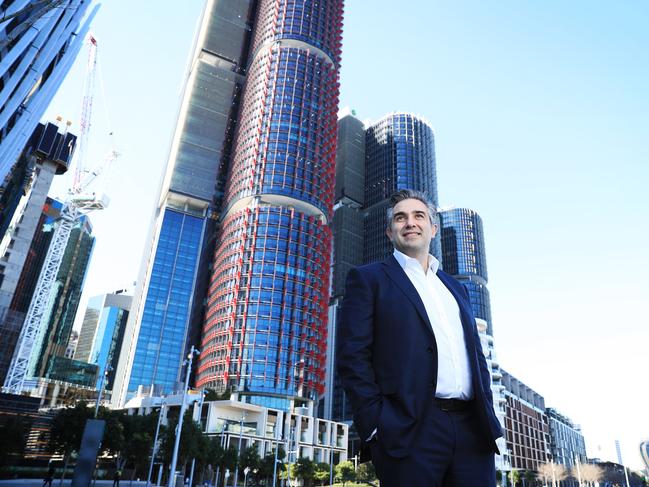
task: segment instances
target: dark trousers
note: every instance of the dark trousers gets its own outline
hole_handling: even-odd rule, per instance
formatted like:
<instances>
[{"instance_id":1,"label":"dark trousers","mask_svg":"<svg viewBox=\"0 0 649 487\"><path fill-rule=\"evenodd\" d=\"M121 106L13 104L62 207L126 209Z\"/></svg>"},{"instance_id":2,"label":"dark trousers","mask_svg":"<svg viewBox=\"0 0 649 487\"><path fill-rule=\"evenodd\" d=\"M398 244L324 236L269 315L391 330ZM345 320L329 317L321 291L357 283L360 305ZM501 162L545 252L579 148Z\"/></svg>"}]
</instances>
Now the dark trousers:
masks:
<instances>
[{"instance_id":1,"label":"dark trousers","mask_svg":"<svg viewBox=\"0 0 649 487\"><path fill-rule=\"evenodd\" d=\"M372 459L382 487L496 487L494 453L489 442L481 431L474 411L446 412L432 405L422 421L420 432L410 455L404 458L394 458L386 454L381 445L379 428L376 440L370 441Z\"/></svg>"}]
</instances>

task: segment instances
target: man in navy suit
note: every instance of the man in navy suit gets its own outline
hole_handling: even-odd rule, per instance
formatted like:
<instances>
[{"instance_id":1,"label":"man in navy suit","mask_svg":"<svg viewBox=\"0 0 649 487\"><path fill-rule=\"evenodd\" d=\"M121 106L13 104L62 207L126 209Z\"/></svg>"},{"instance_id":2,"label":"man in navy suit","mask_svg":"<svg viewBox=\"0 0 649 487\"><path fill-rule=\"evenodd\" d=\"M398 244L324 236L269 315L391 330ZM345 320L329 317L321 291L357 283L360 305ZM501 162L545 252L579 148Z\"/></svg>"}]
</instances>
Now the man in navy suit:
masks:
<instances>
[{"instance_id":1,"label":"man in navy suit","mask_svg":"<svg viewBox=\"0 0 649 487\"><path fill-rule=\"evenodd\" d=\"M503 433L494 412L490 377L466 289L452 277L439 269L439 263L429 252L430 243L438 229L436 209L424 194L413 190L402 190L392 195L388 211L387 234L394 246L394 254L384 261L353 269L349 272L339 328L337 361L342 382L352 407L356 429L364 442L363 450L369 448L382 487L495 487L494 453L498 452L495 441Z\"/></svg>"}]
</instances>

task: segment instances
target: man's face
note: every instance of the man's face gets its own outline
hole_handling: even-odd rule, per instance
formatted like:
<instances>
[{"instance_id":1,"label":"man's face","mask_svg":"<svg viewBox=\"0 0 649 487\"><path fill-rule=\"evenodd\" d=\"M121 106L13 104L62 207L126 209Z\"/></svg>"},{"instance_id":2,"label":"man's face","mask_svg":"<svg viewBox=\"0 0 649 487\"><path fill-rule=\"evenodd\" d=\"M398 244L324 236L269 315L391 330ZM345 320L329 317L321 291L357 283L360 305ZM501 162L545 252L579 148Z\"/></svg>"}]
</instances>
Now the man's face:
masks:
<instances>
[{"instance_id":1,"label":"man's face","mask_svg":"<svg viewBox=\"0 0 649 487\"><path fill-rule=\"evenodd\" d=\"M392 220L389 227L386 232L388 237L396 249L410 257L415 258L424 254L428 255L430 243L437 231L437 225L432 225L427 207L423 202L416 199L407 199L397 203L393 209L393 213Z\"/></svg>"}]
</instances>

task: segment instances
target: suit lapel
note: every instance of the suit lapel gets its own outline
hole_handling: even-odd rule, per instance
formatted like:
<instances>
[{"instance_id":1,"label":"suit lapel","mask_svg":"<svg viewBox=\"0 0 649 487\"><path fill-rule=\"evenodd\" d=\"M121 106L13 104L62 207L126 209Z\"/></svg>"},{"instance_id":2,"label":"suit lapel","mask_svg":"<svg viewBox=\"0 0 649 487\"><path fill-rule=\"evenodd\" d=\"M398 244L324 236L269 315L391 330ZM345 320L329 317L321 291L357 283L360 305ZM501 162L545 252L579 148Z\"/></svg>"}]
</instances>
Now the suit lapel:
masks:
<instances>
[{"instance_id":1,"label":"suit lapel","mask_svg":"<svg viewBox=\"0 0 649 487\"><path fill-rule=\"evenodd\" d=\"M416 289L404 271L392 254L390 257L383 262L385 272L392 281L396 284L412 303L423 321L428 331L434 336L430 322L424 305Z\"/></svg>"}]
</instances>

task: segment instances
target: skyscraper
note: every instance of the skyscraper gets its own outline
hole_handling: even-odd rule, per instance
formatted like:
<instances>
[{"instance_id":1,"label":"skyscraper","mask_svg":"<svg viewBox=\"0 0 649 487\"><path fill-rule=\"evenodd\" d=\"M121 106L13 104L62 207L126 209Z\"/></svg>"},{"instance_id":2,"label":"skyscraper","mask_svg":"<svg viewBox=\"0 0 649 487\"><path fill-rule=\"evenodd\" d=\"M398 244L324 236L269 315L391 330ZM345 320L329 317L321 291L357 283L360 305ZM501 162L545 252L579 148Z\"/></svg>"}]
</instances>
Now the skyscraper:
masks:
<instances>
[{"instance_id":1,"label":"skyscraper","mask_svg":"<svg viewBox=\"0 0 649 487\"><path fill-rule=\"evenodd\" d=\"M442 257L445 271L467 286L471 303L475 316L487 322L487 334L493 335L489 292L487 288L488 277L483 226L481 217L473 210L465 208L452 208L440 210L440 228L442 252Z\"/></svg>"},{"instance_id":2,"label":"skyscraper","mask_svg":"<svg viewBox=\"0 0 649 487\"><path fill-rule=\"evenodd\" d=\"M144 256L123 345L124 351L118 365L112 403L121 405L140 388L167 393L172 392L180 380L182 364L189 343L197 342L204 315L205 294L214 244L215 221L219 214L233 134L236 127L240 93L245 80L249 46L256 5L255 0L208 0L204 10L184 91L166 172L148 245Z\"/></svg>"},{"instance_id":3,"label":"skyscraper","mask_svg":"<svg viewBox=\"0 0 649 487\"><path fill-rule=\"evenodd\" d=\"M366 132L365 203L364 211L365 218L364 262L368 263L385 259L392 251L392 246L385 234L386 222L386 213L390 196L399 189L410 188L425 192L436 207L438 201L434 136L432 128L423 118L407 113L394 113L385 116L367 128ZM440 238L436 236L431 244L431 253L441 260Z\"/></svg>"},{"instance_id":4,"label":"skyscraper","mask_svg":"<svg viewBox=\"0 0 649 487\"><path fill-rule=\"evenodd\" d=\"M288 409L292 401L305 402L323 392L331 238L329 227L333 198L336 128L342 24L342 0L317 1L261 0L258 10L248 77L244 93L222 216L223 221L215 253L202 341L197 386L237 390L242 401Z\"/></svg>"},{"instance_id":5,"label":"skyscraper","mask_svg":"<svg viewBox=\"0 0 649 487\"><path fill-rule=\"evenodd\" d=\"M47 377L48 362L56 357L64 357L78 308L83 287L95 241L92 231L92 227L87 216L83 216L72 230L65 251L50 297L51 306L43 317L43 321L47 323L41 342L35 340L30 361L29 375L36 377Z\"/></svg>"},{"instance_id":6,"label":"skyscraper","mask_svg":"<svg viewBox=\"0 0 649 487\"><path fill-rule=\"evenodd\" d=\"M332 221L333 243L331 297L329 309L328 330L327 359L324 400L321 404L321 416L351 423L351 409L347 403L343 389L337 378L336 369L336 347L337 325L341 301L344 295L346 276L350 269L363 263L364 226L363 208L365 197L365 128L363 122L346 109L339 114L337 141L334 215Z\"/></svg>"},{"instance_id":7,"label":"skyscraper","mask_svg":"<svg viewBox=\"0 0 649 487\"><path fill-rule=\"evenodd\" d=\"M79 336L79 340L74 355L75 360L96 364L100 371L106 371L105 389L109 390L113 389L114 378L121 350L126 325L132 300L132 296L125 294L122 290L117 292L96 296L89 299Z\"/></svg>"},{"instance_id":8,"label":"skyscraper","mask_svg":"<svg viewBox=\"0 0 649 487\"><path fill-rule=\"evenodd\" d=\"M81 48L90 24L99 7L95 6L82 25L81 22L90 4L91 0L65 0L54 2L43 2L39 0L7 0L2 3L2 21L0 25L0 75L2 82L0 89L0 185L4 185L7 177L11 177L12 168L71 66Z\"/></svg>"}]
</instances>

